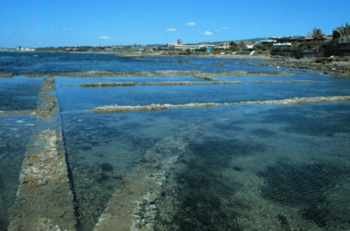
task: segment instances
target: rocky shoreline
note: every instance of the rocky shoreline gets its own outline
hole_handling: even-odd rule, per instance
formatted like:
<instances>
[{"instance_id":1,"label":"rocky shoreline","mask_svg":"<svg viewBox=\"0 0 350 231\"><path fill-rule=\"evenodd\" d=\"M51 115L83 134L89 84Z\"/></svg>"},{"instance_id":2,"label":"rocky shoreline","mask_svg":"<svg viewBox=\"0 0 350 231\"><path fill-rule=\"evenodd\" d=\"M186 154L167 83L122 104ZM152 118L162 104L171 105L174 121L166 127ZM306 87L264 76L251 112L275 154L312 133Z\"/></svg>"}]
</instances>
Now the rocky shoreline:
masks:
<instances>
[{"instance_id":1,"label":"rocky shoreline","mask_svg":"<svg viewBox=\"0 0 350 231\"><path fill-rule=\"evenodd\" d=\"M283 67L295 69L299 69L317 71L322 71L323 74L336 76L341 77L350 77L350 57L336 57L308 59L303 59L283 58L277 57L279 58L267 58L266 61L268 62L240 62L239 64L251 65L262 66L270 66Z\"/></svg>"}]
</instances>

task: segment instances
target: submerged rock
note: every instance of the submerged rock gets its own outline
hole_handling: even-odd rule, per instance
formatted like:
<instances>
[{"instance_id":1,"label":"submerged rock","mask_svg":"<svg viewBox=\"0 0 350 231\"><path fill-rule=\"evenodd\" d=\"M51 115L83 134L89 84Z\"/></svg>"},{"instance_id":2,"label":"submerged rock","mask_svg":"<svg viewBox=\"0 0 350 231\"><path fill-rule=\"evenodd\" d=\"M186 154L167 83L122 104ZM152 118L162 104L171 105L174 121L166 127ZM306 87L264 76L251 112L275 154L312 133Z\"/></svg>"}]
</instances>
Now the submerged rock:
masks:
<instances>
[{"instance_id":1,"label":"submerged rock","mask_svg":"<svg viewBox=\"0 0 350 231\"><path fill-rule=\"evenodd\" d=\"M196 129L188 128L182 130L175 134L160 141L152 148L147 151L142 161L133 169L133 173L124 179L124 184L123 188L115 190L107 206L95 226L94 231L107 230L121 231L125 230L140 231L148 231L155 230L155 226L157 222L159 208L157 202L164 193L163 187L171 169L177 161L179 157L183 155L189 140L193 139L196 135L198 131ZM156 164L157 168L153 168Z\"/></svg>"},{"instance_id":2,"label":"submerged rock","mask_svg":"<svg viewBox=\"0 0 350 231\"><path fill-rule=\"evenodd\" d=\"M6 73L0 72L0 78L12 78L14 75L14 73Z\"/></svg>"},{"instance_id":3,"label":"submerged rock","mask_svg":"<svg viewBox=\"0 0 350 231\"><path fill-rule=\"evenodd\" d=\"M86 87L122 87L143 86L162 86L181 85L217 85L224 84L228 85L233 84L243 84L243 82L237 81L222 81L200 82L180 81L175 81L171 82L113 82L93 83L84 83L77 86Z\"/></svg>"}]
</instances>

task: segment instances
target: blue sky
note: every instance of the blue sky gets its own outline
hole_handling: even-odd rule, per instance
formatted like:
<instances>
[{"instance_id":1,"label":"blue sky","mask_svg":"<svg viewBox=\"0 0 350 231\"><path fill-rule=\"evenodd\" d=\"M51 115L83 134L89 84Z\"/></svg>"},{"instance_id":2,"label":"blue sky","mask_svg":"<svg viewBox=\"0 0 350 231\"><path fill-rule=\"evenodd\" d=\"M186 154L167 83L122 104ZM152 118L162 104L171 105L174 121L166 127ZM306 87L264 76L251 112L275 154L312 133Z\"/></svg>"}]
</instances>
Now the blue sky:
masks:
<instances>
[{"instance_id":1,"label":"blue sky","mask_svg":"<svg viewBox=\"0 0 350 231\"><path fill-rule=\"evenodd\" d=\"M247 1L223 0L177 0L173 1L163 0L101 0L97 1L83 0L0 0L0 47L11 47L20 46L29 47L103 45L116 45L165 43L174 42L179 38L185 43L233 40L273 36L305 35L313 28L320 28L325 34L331 34L333 28L350 21L350 0L295 0L291 1L281 0L251 0Z\"/></svg>"}]
</instances>

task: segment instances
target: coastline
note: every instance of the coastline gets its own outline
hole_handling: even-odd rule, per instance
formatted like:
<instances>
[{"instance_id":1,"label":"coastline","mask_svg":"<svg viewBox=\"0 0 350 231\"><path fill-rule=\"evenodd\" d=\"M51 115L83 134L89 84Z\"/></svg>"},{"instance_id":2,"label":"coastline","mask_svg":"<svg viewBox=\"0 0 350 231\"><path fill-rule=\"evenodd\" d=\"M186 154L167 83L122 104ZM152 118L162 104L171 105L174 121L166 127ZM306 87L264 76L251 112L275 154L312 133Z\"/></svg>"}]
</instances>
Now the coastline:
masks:
<instances>
[{"instance_id":1,"label":"coastline","mask_svg":"<svg viewBox=\"0 0 350 231\"><path fill-rule=\"evenodd\" d=\"M55 52L59 54L62 53L69 54L67 53L78 54L104 54L115 55L121 57L127 58L134 57L138 58L157 57L187 58L209 58L222 59L245 60L253 60L266 61L264 62L240 62L239 64L262 66L270 66L283 67L295 69L314 70L323 71L324 74L350 78L350 57L340 57L334 56L327 58L316 58L300 59L259 55L258 56L244 55L211 54L199 55L173 55L154 53L139 54L133 53L102 52ZM13 77L14 73L8 73L0 72L0 78L9 78ZM54 52L26 52L31 54L50 53L56 53ZM24 53L23 51L18 53Z\"/></svg>"}]
</instances>

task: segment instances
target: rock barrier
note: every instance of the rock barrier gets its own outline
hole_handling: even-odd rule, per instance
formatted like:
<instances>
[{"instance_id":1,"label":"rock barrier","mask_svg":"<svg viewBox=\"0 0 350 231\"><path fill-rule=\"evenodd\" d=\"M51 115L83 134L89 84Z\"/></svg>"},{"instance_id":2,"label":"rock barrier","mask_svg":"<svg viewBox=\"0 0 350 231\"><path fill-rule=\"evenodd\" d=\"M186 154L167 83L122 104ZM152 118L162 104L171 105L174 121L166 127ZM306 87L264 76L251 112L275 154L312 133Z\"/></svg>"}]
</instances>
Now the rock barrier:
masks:
<instances>
[{"instance_id":1,"label":"rock barrier","mask_svg":"<svg viewBox=\"0 0 350 231\"><path fill-rule=\"evenodd\" d=\"M180 81L174 81L170 82L164 81L166 82L110 82L90 83L86 83L75 85L64 85L62 86L76 87L74 86L87 87L85 88L92 87L124 87L145 86L162 86L183 85L229 85L244 84L244 82L240 81L214 81L202 82ZM249 83L254 84L271 84L292 83L314 83L314 81L306 80L293 80L291 81L254 81Z\"/></svg>"},{"instance_id":2,"label":"rock barrier","mask_svg":"<svg viewBox=\"0 0 350 231\"><path fill-rule=\"evenodd\" d=\"M215 71L211 72L205 71L188 71L166 70L162 71L146 72L119 72L97 71L73 72L62 72L40 73L27 73L23 76L30 77L42 77L47 76L52 77L56 76L69 77L141 77L174 76L209 76L213 75L220 76L276 76L295 76L291 73L281 72L247 72L239 70L233 71Z\"/></svg>"},{"instance_id":3,"label":"rock barrier","mask_svg":"<svg viewBox=\"0 0 350 231\"><path fill-rule=\"evenodd\" d=\"M307 97L297 98L299 97L294 98L279 100L254 101L248 101L228 103L216 103L212 102L206 103L194 103L174 105L172 104L154 104L142 106L126 106L114 105L100 106L93 109L90 111L97 113L125 112L132 111L152 111L169 109L192 108L198 108L220 106L234 106L238 105L259 104L282 105L294 104L313 103L327 102L346 101L350 101L350 96L322 96L318 97Z\"/></svg>"},{"instance_id":4,"label":"rock barrier","mask_svg":"<svg viewBox=\"0 0 350 231\"><path fill-rule=\"evenodd\" d=\"M17 110L5 111L1 111L0 109L0 116L8 115L17 114L21 114L34 115L36 114L36 110Z\"/></svg>"},{"instance_id":5,"label":"rock barrier","mask_svg":"<svg viewBox=\"0 0 350 231\"><path fill-rule=\"evenodd\" d=\"M228 85L233 84L243 84L243 82L237 81L220 81L200 82L180 81L176 81L172 82L113 82L93 83L84 83L77 86L86 87L122 87L143 86L162 86L181 85L215 85L224 84Z\"/></svg>"},{"instance_id":6,"label":"rock barrier","mask_svg":"<svg viewBox=\"0 0 350 231\"><path fill-rule=\"evenodd\" d=\"M5 73L7 72L3 73L0 72L0 78L12 78L14 75L14 73Z\"/></svg>"}]
</instances>

